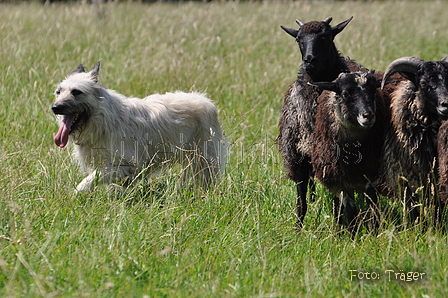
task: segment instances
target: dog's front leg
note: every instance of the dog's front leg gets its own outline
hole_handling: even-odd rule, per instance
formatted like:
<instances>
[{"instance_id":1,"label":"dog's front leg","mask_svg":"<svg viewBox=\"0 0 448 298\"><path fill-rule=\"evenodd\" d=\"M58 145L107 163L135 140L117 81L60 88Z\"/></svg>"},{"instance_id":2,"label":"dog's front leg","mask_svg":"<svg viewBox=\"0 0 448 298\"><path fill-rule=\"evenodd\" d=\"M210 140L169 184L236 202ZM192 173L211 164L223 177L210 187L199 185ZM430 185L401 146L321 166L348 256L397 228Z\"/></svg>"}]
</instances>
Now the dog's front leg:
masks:
<instances>
[{"instance_id":1,"label":"dog's front leg","mask_svg":"<svg viewBox=\"0 0 448 298\"><path fill-rule=\"evenodd\" d=\"M134 171L134 167L130 166L119 166L121 167L109 166L111 167L100 168L94 171L88 176L81 181L76 188L76 193L83 193L91 191L93 189L95 182L102 184L110 184L121 183L126 184L132 181L132 175Z\"/></svg>"},{"instance_id":2,"label":"dog's front leg","mask_svg":"<svg viewBox=\"0 0 448 298\"><path fill-rule=\"evenodd\" d=\"M110 168L101 168L97 170L95 170L81 181L76 188L76 193L85 193L90 192L94 187L96 181L98 184L109 183L114 183L117 179L117 170L113 170Z\"/></svg>"},{"instance_id":3,"label":"dog's front leg","mask_svg":"<svg viewBox=\"0 0 448 298\"><path fill-rule=\"evenodd\" d=\"M76 192L79 193L85 193L90 191L93 189L94 183L95 180L97 175L97 171L96 170L86 177L81 181L76 188Z\"/></svg>"}]
</instances>

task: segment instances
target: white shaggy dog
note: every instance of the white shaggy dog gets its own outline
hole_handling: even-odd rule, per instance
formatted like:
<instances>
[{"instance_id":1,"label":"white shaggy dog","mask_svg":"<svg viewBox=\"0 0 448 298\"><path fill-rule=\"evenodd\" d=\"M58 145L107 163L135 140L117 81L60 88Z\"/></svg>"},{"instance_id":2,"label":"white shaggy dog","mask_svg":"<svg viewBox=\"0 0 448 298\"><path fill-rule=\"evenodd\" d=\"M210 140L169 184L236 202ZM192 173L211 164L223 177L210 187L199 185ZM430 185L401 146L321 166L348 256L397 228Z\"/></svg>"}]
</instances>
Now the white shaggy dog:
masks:
<instances>
[{"instance_id":1,"label":"white shaggy dog","mask_svg":"<svg viewBox=\"0 0 448 298\"><path fill-rule=\"evenodd\" d=\"M149 170L151 174L168 162L178 162L184 165L182 182L186 181L191 173L196 182L206 187L219 175L223 168L227 151L227 146L217 116L217 110L212 101L202 94L178 92L152 95L142 99L125 97L113 90L106 89L97 82L100 66L99 61L91 71L86 73L83 66L79 65L74 72L58 85L55 93L56 99L51 109L59 118L60 127L54 139L55 144L61 148L66 146L69 140L74 144L74 158L82 168L90 174L76 187L78 193L92 190L95 180L101 183L130 182L137 177L142 170Z\"/></svg>"}]
</instances>

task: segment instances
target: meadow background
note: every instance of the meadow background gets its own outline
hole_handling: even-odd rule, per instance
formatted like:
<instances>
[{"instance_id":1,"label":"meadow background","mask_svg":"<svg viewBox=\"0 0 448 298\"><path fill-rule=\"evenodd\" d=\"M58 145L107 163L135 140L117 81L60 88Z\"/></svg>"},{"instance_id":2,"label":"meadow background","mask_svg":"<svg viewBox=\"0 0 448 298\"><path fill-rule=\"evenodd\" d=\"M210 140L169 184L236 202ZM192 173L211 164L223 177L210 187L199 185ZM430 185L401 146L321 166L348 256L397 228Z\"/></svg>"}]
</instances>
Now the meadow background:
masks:
<instances>
[{"instance_id":1,"label":"meadow background","mask_svg":"<svg viewBox=\"0 0 448 298\"><path fill-rule=\"evenodd\" d=\"M296 28L296 17L305 22L333 17L333 25L354 16L353 20L335 40L339 50L369 68L383 70L395 58L414 55L427 60L440 60L448 51L447 1L285 2L275 1L260 3L224 3L63 5L0 5L0 259L0 297L376 297L442 297L447 295L448 266L447 235L430 229L400 227L400 221L384 220L377 235L363 231L354 239L332 221L329 194L318 185L316 200L310 204L303 231L294 231L295 188L286 178L275 140L278 134L277 124L285 90L296 77L301 57L294 39L280 29L280 25ZM126 95L142 97L151 93L179 90L207 92L218 106L223 127L232 145L227 171L220 183L208 192L176 190L177 168L165 173L148 183L138 183L122 196L112 196L101 186L88 195L75 196L74 189L84 176L71 161L69 148L59 149L52 141L58 127L50 110L55 85L82 62L89 70L100 59L102 63L100 79L103 85ZM396 281L394 273L425 272L423 281ZM358 280L358 272L376 272L377 280ZM400 210L400 202L382 202L387 206ZM394 270L389 279L386 270Z\"/></svg>"}]
</instances>

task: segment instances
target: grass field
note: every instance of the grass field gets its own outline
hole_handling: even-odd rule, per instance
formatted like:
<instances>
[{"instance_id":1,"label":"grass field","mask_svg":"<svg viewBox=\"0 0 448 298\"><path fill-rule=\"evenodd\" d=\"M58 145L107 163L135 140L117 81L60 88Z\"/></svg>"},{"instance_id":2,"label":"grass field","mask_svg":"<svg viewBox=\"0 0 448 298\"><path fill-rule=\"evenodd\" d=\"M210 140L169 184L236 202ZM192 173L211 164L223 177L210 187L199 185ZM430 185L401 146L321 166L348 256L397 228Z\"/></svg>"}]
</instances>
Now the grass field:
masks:
<instances>
[{"instance_id":1,"label":"grass field","mask_svg":"<svg viewBox=\"0 0 448 298\"><path fill-rule=\"evenodd\" d=\"M292 183L284 178L282 163L275 141L282 100L288 85L295 79L301 57L293 39L280 29L280 25L297 28L296 17L305 22L332 16L334 25L353 15L354 19L335 41L340 51L368 67L383 70L396 57L415 55L427 60L440 60L448 51L446 2L382 2L299 2L156 5L119 4L101 5L0 5L0 170L0 297L442 297L448 294L448 240L446 235L419 227L405 229L386 219L377 236L364 231L354 240L334 224L331 214L329 194L319 185L316 201L310 204L303 231L294 231L295 190ZM90 69L98 60L102 61L101 83L124 94L142 97L150 93L178 90L207 92L219 107L221 123L233 146L226 173L219 185L207 192L176 190L176 168L148 183L138 183L123 196L115 197L99 186L89 195L75 196L74 189L84 176L71 161L69 148L59 149L52 141L58 127L50 110L55 85L81 63ZM399 202L385 204L399 210Z\"/></svg>"}]
</instances>

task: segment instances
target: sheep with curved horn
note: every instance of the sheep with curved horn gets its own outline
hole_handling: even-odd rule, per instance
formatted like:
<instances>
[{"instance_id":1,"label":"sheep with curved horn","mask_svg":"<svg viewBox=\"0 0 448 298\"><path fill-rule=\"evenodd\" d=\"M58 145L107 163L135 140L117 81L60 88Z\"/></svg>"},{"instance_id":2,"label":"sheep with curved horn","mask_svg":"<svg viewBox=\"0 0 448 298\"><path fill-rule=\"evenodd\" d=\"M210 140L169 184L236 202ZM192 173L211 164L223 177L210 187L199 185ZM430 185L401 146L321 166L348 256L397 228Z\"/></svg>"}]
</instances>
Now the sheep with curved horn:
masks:
<instances>
[{"instance_id":1,"label":"sheep with curved horn","mask_svg":"<svg viewBox=\"0 0 448 298\"><path fill-rule=\"evenodd\" d=\"M435 184L433 171L437 161L437 156L441 156L441 152L437 153L437 141L441 119L448 118L448 62L446 57L440 61L433 61L427 62L422 59L414 57L402 57L391 62L384 73L383 83L395 73L399 73L407 79L396 86L395 90L390 94L391 102L391 129L387 134L384 149L384 157L381 170L386 189L390 195L403 199L411 213L411 218L414 222L419 220L420 216L419 206L422 202L419 197L424 199L428 204L435 204L433 199L436 195L433 190Z\"/></svg>"}]
</instances>

